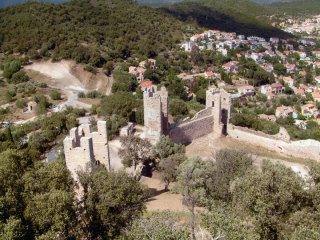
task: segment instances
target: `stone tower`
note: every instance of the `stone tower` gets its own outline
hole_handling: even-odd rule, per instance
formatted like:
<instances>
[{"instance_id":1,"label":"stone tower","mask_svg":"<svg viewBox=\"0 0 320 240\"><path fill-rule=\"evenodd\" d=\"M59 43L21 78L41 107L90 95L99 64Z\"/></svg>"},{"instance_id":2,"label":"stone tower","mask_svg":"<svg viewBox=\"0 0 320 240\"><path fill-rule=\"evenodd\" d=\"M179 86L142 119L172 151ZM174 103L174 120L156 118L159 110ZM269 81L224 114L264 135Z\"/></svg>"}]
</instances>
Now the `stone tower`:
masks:
<instances>
[{"instance_id":1,"label":"stone tower","mask_svg":"<svg viewBox=\"0 0 320 240\"><path fill-rule=\"evenodd\" d=\"M90 124L84 124L70 130L70 136L66 137L63 142L64 144L64 150L66 163L67 167L71 173L74 180L78 181L77 172L80 171L90 171L92 164L104 164L110 170L109 162L108 147L107 126L105 121L97 121L97 132L92 132Z\"/></svg>"},{"instance_id":2,"label":"stone tower","mask_svg":"<svg viewBox=\"0 0 320 240\"><path fill-rule=\"evenodd\" d=\"M144 119L145 133L145 137L150 139L155 140L159 139L162 134L166 134L168 129L168 93L165 87L162 87L160 91L158 91L153 87L145 90L143 98L144 108Z\"/></svg>"},{"instance_id":3,"label":"stone tower","mask_svg":"<svg viewBox=\"0 0 320 240\"><path fill-rule=\"evenodd\" d=\"M227 128L229 123L231 111L231 98L230 94L223 89L211 88L206 91L206 108L211 108L212 106L213 122L213 132L219 134L227 134Z\"/></svg>"}]
</instances>

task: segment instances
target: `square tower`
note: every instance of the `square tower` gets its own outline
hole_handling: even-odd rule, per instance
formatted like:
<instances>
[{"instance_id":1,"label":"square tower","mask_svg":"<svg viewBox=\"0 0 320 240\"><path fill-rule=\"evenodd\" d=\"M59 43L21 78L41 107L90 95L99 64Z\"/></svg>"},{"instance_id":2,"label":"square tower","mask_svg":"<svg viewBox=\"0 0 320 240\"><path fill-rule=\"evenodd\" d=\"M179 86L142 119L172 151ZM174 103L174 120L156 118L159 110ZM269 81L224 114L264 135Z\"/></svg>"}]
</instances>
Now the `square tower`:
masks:
<instances>
[{"instance_id":1,"label":"square tower","mask_svg":"<svg viewBox=\"0 0 320 240\"><path fill-rule=\"evenodd\" d=\"M145 136L150 139L155 139L155 140L159 139L162 134L166 134L168 129L168 93L165 87L162 87L160 91L157 91L154 87L146 89L144 93L143 99L144 107L144 116Z\"/></svg>"}]
</instances>

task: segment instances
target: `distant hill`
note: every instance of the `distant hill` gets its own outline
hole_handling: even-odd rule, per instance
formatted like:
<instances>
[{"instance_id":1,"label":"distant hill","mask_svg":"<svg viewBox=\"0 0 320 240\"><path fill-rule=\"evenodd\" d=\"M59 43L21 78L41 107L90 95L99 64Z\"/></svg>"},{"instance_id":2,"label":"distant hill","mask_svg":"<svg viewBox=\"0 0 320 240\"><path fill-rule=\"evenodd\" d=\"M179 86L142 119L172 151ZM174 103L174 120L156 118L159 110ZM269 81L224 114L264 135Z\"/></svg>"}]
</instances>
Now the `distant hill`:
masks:
<instances>
[{"instance_id":1,"label":"distant hill","mask_svg":"<svg viewBox=\"0 0 320 240\"><path fill-rule=\"evenodd\" d=\"M304 0L253 0L254 2L262 4L266 4L277 3L281 3L285 2L289 3L287 2L303 1Z\"/></svg>"},{"instance_id":2,"label":"distant hill","mask_svg":"<svg viewBox=\"0 0 320 240\"><path fill-rule=\"evenodd\" d=\"M128 0L76 0L62 4L38 3L27 3L8 8L0 9L0 51L10 53L26 53L34 58L50 56L55 59L73 59L79 62L89 63L100 66L106 61L119 58L125 59L131 56L142 56L151 57L165 50L173 47L180 42L185 25L173 17L158 10L133 3Z\"/></svg>"},{"instance_id":3,"label":"distant hill","mask_svg":"<svg viewBox=\"0 0 320 240\"><path fill-rule=\"evenodd\" d=\"M3 7L13 6L19 4L25 3L29 1L30 3L30 0L1 0L0 3L0 8ZM33 0L33 2L37 2L35 1L42 2L59 3L65 2L69 0Z\"/></svg>"},{"instance_id":4,"label":"distant hill","mask_svg":"<svg viewBox=\"0 0 320 240\"><path fill-rule=\"evenodd\" d=\"M261 5L248 0L186 0L186 1L164 7L163 11L171 14L186 22L194 22L203 27L237 32L239 34L252 35L256 35L264 37L278 36L286 38L292 36L278 29L273 27L267 23L267 18L260 17L261 13L268 15L269 14L273 14L273 8L265 5Z\"/></svg>"},{"instance_id":5,"label":"distant hill","mask_svg":"<svg viewBox=\"0 0 320 240\"><path fill-rule=\"evenodd\" d=\"M285 12L285 13L293 15L320 14L320 0L304 0L300 1L295 1L288 3L274 3L270 5L272 7L281 13Z\"/></svg>"}]
</instances>

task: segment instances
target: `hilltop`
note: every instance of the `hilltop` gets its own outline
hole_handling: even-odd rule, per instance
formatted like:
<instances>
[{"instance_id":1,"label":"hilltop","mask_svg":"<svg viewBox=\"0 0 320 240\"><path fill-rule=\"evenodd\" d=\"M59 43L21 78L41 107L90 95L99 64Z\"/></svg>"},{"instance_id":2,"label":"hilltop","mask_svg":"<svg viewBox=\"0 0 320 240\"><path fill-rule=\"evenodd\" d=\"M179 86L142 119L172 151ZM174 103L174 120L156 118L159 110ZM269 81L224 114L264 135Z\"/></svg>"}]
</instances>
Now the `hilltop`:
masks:
<instances>
[{"instance_id":1,"label":"hilltop","mask_svg":"<svg viewBox=\"0 0 320 240\"><path fill-rule=\"evenodd\" d=\"M55 60L64 59L73 59L78 62L89 63L96 66L102 66L106 61L119 58L125 59L131 56L144 56L151 57L156 55L160 52L171 48L181 40L184 24L169 15L154 9L136 4L126 0L112 0L102 1L78 0L62 4L38 3L27 3L0 10L0 48L2 52L27 54L34 59L46 57L51 57Z\"/></svg>"},{"instance_id":2,"label":"hilltop","mask_svg":"<svg viewBox=\"0 0 320 240\"><path fill-rule=\"evenodd\" d=\"M249 0L227 0L223 1L217 0L188 0L183 2L164 7L163 10L177 17L181 20L187 22L194 22L203 27L222 30L225 31L233 31L239 34L254 35L265 37L279 36L285 38L291 36L282 31L273 27L268 23L266 18L260 15L270 15L273 13L273 9L268 6L255 3Z\"/></svg>"}]
</instances>

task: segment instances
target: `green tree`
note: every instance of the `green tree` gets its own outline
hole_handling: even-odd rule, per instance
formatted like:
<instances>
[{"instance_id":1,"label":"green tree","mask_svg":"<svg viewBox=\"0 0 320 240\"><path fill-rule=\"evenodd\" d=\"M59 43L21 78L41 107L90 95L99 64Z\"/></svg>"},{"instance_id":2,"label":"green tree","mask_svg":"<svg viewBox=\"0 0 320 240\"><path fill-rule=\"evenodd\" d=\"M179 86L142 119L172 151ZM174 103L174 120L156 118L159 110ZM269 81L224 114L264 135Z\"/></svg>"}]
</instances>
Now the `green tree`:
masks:
<instances>
[{"instance_id":1,"label":"green tree","mask_svg":"<svg viewBox=\"0 0 320 240\"><path fill-rule=\"evenodd\" d=\"M209 213L202 214L201 221L201 225L205 227L210 233L212 238L215 239L241 240L256 240L260 239L258 234L254 232L254 227L246 222L230 209L226 207L224 208L220 206L211 206Z\"/></svg>"},{"instance_id":2,"label":"green tree","mask_svg":"<svg viewBox=\"0 0 320 240\"><path fill-rule=\"evenodd\" d=\"M183 204L185 204L191 214L190 226L191 234L191 239L194 240L196 239L195 235L196 221L196 214L195 209L196 205L203 201L205 194L206 164L199 158L191 158L181 164L178 169L178 173L177 180L176 189L183 197Z\"/></svg>"},{"instance_id":3,"label":"green tree","mask_svg":"<svg viewBox=\"0 0 320 240\"><path fill-rule=\"evenodd\" d=\"M157 143L152 148L152 156L160 161L165 158L167 158L172 155L175 154L184 154L185 152L185 148L183 145L179 144L175 144L170 138L170 137L162 135Z\"/></svg>"},{"instance_id":4,"label":"green tree","mask_svg":"<svg viewBox=\"0 0 320 240\"><path fill-rule=\"evenodd\" d=\"M9 81L11 83L12 83L16 84L25 82L29 81L29 78L23 70L21 70L13 74Z\"/></svg>"},{"instance_id":5,"label":"green tree","mask_svg":"<svg viewBox=\"0 0 320 240\"><path fill-rule=\"evenodd\" d=\"M122 159L122 163L127 167L134 167L134 170L136 170L138 165L141 164L146 165L151 159L151 145L149 141L135 136L131 136L129 137L122 137L120 141L121 141L121 147L122 147L119 151L119 155Z\"/></svg>"},{"instance_id":6,"label":"green tree","mask_svg":"<svg viewBox=\"0 0 320 240\"><path fill-rule=\"evenodd\" d=\"M175 182L177 178L177 171L180 164L185 161L186 158L184 154L173 154L175 155L171 155L163 159L159 162L159 170L161 179L165 184L165 191L167 191L169 187L170 183Z\"/></svg>"},{"instance_id":7,"label":"green tree","mask_svg":"<svg viewBox=\"0 0 320 240\"><path fill-rule=\"evenodd\" d=\"M232 196L231 191L231 186L236 179L245 175L246 172L252 167L253 161L251 157L244 152L236 150L228 149L224 149L219 151L214 155L213 160L215 160L212 167L208 167L208 178L206 182L206 188L209 196L210 196L214 199L221 200L225 202L231 201Z\"/></svg>"},{"instance_id":8,"label":"green tree","mask_svg":"<svg viewBox=\"0 0 320 240\"><path fill-rule=\"evenodd\" d=\"M21 68L21 62L18 60L11 60L13 61L9 61L5 63L4 62L3 71L3 76L8 79L11 79L13 75L14 74L18 72Z\"/></svg>"},{"instance_id":9,"label":"green tree","mask_svg":"<svg viewBox=\"0 0 320 240\"><path fill-rule=\"evenodd\" d=\"M128 93L124 93L120 92L122 93L116 93L111 96L106 96L102 98L100 107L99 114L103 116L110 116L114 114L118 115L127 119L132 115L133 111L133 110L136 106L136 100L132 94Z\"/></svg>"},{"instance_id":10,"label":"green tree","mask_svg":"<svg viewBox=\"0 0 320 240\"><path fill-rule=\"evenodd\" d=\"M264 161L262 165L262 172L252 171L244 176L235 183L235 187L233 193L233 199L234 207L240 211L242 211L252 217L253 222L254 221L261 239L266 239L270 240L275 239L279 239L282 230L282 226L290 214L298 210L304 200L304 181L290 169L280 164L273 164L268 161Z\"/></svg>"},{"instance_id":11,"label":"green tree","mask_svg":"<svg viewBox=\"0 0 320 240\"><path fill-rule=\"evenodd\" d=\"M188 110L186 103L182 100L178 99L172 99L169 104L169 110L172 115L173 117L174 115L175 120L177 120L185 118L187 116L189 111Z\"/></svg>"},{"instance_id":12,"label":"green tree","mask_svg":"<svg viewBox=\"0 0 320 240\"><path fill-rule=\"evenodd\" d=\"M123 172L108 172L105 168L101 167L89 175L85 173L80 174L80 181L84 189L84 210L82 214L82 220L84 221L87 234L93 239L114 239L125 227L129 226L134 219L140 216L145 208L146 193L144 189L139 182L129 177Z\"/></svg>"}]
</instances>

